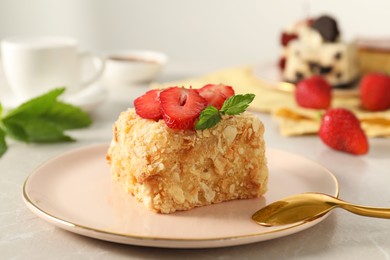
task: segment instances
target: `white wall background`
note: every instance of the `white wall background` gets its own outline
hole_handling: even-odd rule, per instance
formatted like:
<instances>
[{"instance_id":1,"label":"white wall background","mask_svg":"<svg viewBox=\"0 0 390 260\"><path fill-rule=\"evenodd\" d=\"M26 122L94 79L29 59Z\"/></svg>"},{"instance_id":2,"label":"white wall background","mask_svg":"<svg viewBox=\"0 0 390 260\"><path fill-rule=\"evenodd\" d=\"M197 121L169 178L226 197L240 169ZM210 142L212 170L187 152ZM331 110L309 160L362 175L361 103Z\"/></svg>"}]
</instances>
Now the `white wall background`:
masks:
<instances>
[{"instance_id":1,"label":"white wall background","mask_svg":"<svg viewBox=\"0 0 390 260\"><path fill-rule=\"evenodd\" d=\"M258 0L136 0L0 0L0 39L10 36L25 34L47 34L66 35L75 37L80 41L82 49L101 51L112 49L132 49L136 48L160 50L168 54L171 62L208 63L217 66L226 66L257 63L272 60L278 55L278 37L282 27L309 14L316 15L327 13L334 15L338 19L344 39L351 39L359 35L390 36L390 0L274 0L270 1Z\"/></svg>"}]
</instances>

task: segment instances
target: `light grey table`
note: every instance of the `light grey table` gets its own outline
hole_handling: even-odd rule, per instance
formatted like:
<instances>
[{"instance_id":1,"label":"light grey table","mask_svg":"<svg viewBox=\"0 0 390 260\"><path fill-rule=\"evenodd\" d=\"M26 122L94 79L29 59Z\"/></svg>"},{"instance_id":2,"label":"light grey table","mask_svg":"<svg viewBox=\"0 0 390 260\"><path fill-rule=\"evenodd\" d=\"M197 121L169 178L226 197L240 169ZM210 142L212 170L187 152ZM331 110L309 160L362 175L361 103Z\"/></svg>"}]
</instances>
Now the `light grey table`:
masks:
<instances>
[{"instance_id":1,"label":"light grey table","mask_svg":"<svg viewBox=\"0 0 390 260\"><path fill-rule=\"evenodd\" d=\"M22 186L27 176L39 165L52 157L73 149L95 143L109 142L111 138L111 127L120 112L131 106L134 98L147 90L146 86L125 87L107 86L109 90L108 100L91 113L95 122L90 128L70 132L79 141L68 144L27 145L11 141L9 150L0 161L0 259L137 259L141 258L152 259L390 259L390 220L360 217L341 210L335 210L329 217L319 224L304 231L278 239L235 247L208 249L171 249L151 248L117 244L93 239L74 234L55 227L36 216L25 206L22 197ZM268 114L259 114L266 127L265 137L267 146L284 150L306 157L324 166L334 173L340 183L340 197L351 202L375 206L390 207L390 139L370 139L371 150L367 156L354 156L334 151L322 144L319 138L312 136L285 138L279 134L277 125ZM170 80L199 74L207 71L205 66L178 65L169 67L161 80Z\"/></svg>"}]
</instances>

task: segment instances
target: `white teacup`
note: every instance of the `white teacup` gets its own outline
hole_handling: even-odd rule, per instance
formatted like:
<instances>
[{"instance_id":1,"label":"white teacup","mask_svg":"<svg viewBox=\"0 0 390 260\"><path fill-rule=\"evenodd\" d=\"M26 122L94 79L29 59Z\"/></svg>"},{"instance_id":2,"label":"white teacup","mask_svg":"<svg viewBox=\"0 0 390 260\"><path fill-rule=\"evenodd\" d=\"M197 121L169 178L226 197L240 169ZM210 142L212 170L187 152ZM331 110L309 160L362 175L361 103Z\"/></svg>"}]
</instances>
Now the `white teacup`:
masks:
<instances>
[{"instance_id":1,"label":"white teacup","mask_svg":"<svg viewBox=\"0 0 390 260\"><path fill-rule=\"evenodd\" d=\"M146 83L155 79L161 72L167 62L167 56L161 52L146 50L113 50L105 52L106 66L102 79L107 83L115 83L127 85L131 85L135 83Z\"/></svg>"},{"instance_id":2,"label":"white teacup","mask_svg":"<svg viewBox=\"0 0 390 260\"><path fill-rule=\"evenodd\" d=\"M66 37L42 36L15 37L2 40L1 45L1 57L3 64L4 74L8 84L16 97L21 100L25 100L42 94L56 87L66 87L66 93L69 94L77 92L96 81L101 75L104 69L104 60L98 56L88 53L79 53L77 40ZM82 72L82 65L85 59L92 59L92 64L94 64L94 73L87 79L83 79Z\"/></svg>"}]
</instances>

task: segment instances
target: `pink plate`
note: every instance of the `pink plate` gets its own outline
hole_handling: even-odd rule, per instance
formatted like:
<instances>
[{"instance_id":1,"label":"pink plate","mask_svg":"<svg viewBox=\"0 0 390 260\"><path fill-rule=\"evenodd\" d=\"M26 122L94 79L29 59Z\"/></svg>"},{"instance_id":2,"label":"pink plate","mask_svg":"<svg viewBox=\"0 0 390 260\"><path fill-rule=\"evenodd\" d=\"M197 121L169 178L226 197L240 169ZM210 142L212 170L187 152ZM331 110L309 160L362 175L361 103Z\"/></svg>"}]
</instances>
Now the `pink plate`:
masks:
<instances>
[{"instance_id":1,"label":"pink plate","mask_svg":"<svg viewBox=\"0 0 390 260\"><path fill-rule=\"evenodd\" d=\"M78 149L64 154L48 161L33 172L25 182L23 190L24 200L29 209L43 219L63 229L86 236L119 243L146 246L174 248L205 248L231 246L252 243L282 237L308 228L322 221L327 215L310 222L278 227L261 227L251 220L251 215L265 205L292 194L307 192L320 192L338 196L338 184L336 178L325 168L305 158L283 151L272 149L267 150L270 175L269 180L269 190L264 198L232 201L168 215L158 214L150 211L132 197L124 192L120 186L112 181L109 167L104 159L108 147L107 143Z\"/></svg>"}]
</instances>

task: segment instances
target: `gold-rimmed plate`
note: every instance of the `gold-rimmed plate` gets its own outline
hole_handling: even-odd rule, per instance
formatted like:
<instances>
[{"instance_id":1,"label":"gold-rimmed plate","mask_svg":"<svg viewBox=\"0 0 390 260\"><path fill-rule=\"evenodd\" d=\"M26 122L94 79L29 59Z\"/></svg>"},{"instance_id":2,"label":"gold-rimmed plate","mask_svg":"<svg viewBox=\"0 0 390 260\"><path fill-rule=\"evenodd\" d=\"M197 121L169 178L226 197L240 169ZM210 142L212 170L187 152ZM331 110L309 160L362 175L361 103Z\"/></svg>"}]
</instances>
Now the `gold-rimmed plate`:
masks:
<instances>
[{"instance_id":1,"label":"gold-rimmed plate","mask_svg":"<svg viewBox=\"0 0 390 260\"><path fill-rule=\"evenodd\" d=\"M251 220L252 214L265 205L292 194L307 192L320 192L338 196L338 184L336 178L325 168L309 160L297 155L276 149L267 149L267 155L270 173L269 180L269 190L263 198L232 201L167 215L151 212L129 195L124 192L122 188L111 179L110 170L105 160L105 155L108 148L108 144L100 144L86 147L71 151L48 161L38 168L26 179L23 190L24 200L29 209L43 219L59 227L75 233L98 239L126 244L157 247L176 248L206 248L231 246L252 243L286 236L306 229L322 221L327 215L310 222L280 227L261 227Z\"/></svg>"},{"instance_id":2,"label":"gold-rimmed plate","mask_svg":"<svg viewBox=\"0 0 390 260\"><path fill-rule=\"evenodd\" d=\"M254 66L253 71L255 77L266 82L265 86L272 89L279 90L285 92L292 93L295 89L295 85L292 83L284 81L282 78L281 72L276 63L277 62L270 62L266 63L259 64ZM359 82L357 81L347 88L333 88L333 96L343 98L348 97L359 97Z\"/></svg>"}]
</instances>

